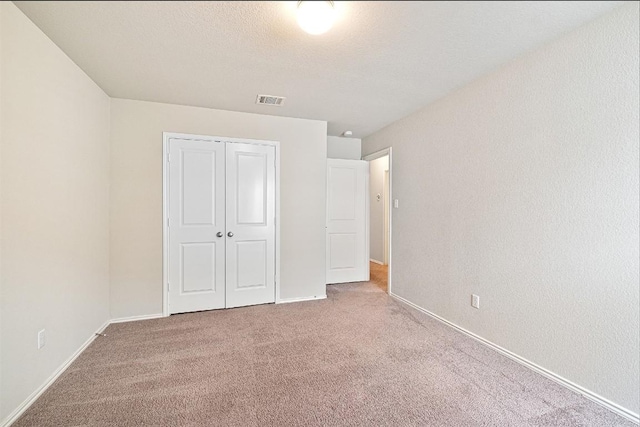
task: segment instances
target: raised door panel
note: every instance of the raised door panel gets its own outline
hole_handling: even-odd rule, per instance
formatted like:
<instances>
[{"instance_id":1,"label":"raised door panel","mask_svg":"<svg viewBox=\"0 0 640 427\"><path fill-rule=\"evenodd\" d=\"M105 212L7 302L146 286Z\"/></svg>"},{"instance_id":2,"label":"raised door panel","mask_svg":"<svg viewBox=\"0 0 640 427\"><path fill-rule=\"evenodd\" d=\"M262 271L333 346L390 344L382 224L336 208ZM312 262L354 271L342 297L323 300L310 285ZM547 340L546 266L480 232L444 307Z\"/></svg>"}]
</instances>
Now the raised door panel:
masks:
<instances>
[{"instance_id":1,"label":"raised door panel","mask_svg":"<svg viewBox=\"0 0 640 427\"><path fill-rule=\"evenodd\" d=\"M268 255L267 244L267 240L256 240L252 241L245 241L236 243L236 289L266 288L267 284L267 261Z\"/></svg>"},{"instance_id":2,"label":"raised door panel","mask_svg":"<svg viewBox=\"0 0 640 427\"><path fill-rule=\"evenodd\" d=\"M268 182L267 173L267 153L241 153L236 153L235 162L235 179L236 183L235 192L237 224L242 225L265 225L268 201L267 196L267 186Z\"/></svg>"},{"instance_id":3,"label":"raised door panel","mask_svg":"<svg viewBox=\"0 0 640 427\"><path fill-rule=\"evenodd\" d=\"M329 172L331 175L329 181L329 195L330 193L328 219L331 221L338 221L350 220L352 221L356 219L356 199L355 195L357 190L357 169L351 166L347 167L339 167L333 166Z\"/></svg>"},{"instance_id":4,"label":"raised door panel","mask_svg":"<svg viewBox=\"0 0 640 427\"><path fill-rule=\"evenodd\" d=\"M215 274L216 270L215 262L216 242L204 242L200 243L181 243L181 266L180 289L181 294L205 293L216 290Z\"/></svg>"},{"instance_id":5,"label":"raised door panel","mask_svg":"<svg viewBox=\"0 0 640 427\"><path fill-rule=\"evenodd\" d=\"M330 270L347 269L352 269L357 267L357 233L332 233L330 236L329 241L330 251L329 266Z\"/></svg>"},{"instance_id":6,"label":"raised door panel","mask_svg":"<svg viewBox=\"0 0 640 427\"><path fill-rule=\"evenodd\" d=\"M216 179L215 171L216 151L180 149L181 155L181 163L180 167L181 177L181 213L182 225L215 225L215 201L216 193L215 189Z\"/></svg>"}]
</instances>

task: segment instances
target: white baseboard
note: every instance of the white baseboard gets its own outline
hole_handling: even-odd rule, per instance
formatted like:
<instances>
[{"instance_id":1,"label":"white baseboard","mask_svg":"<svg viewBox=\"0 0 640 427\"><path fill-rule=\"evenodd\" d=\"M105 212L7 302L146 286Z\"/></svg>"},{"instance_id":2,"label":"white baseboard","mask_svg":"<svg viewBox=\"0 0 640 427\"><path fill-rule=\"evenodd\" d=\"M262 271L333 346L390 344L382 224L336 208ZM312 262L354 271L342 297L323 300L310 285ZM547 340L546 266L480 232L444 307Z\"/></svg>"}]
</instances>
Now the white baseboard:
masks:
<instances>
[{"instance_id":1,"label":"white baseboard","mask_svg":"<svg viewBox=\"0 0 640 427\"><path fill-rule=\"evenodd\" d=\"M144 320L155 319L164 317L165 316L161 313L157 314L146 315L132 316L113 319L110 322L110 324L127 322Z\"/></svg>"},{"instance_id":2,"label":"white baseboard","mask_svg":"<svg viewBox=\"0 0 640 427\"><path fill-rule=\"evenodd\" d=\"M325 299L327 298L326 294L324 295L308 297L295 298L281 299L276 302L276 304L292 303L299 302L316 300L320 300Z\"/></svg>"},{"instance_id":3,"label":"white baseboard","mask_svg":"<svg viewBox=\"0 0 640 427\"><path fill-rule=\"evenodd\" d=\"M51 385L77 358L96 338L98 333L102 333L110 324L158 318L164 316L161 314L134 316L123 318L119 318L108 321L100 327L98 331L90 337L79 348L37 389L21 404L4 420L0 423L0 427L8 427L16 421Z\"/></svg>"},{"instance_id":4,"label":"white baseboard","mask_svg":"<svg viewBox=\"0 0 640 427\"><path fill-rule=\"evenodd\" d=\"M375 259L371 258L370 257L370 262L372 262L380 265L384 265L384 263Z\"/></svg>"},{"instance_id":5,"label":"white baseboard","mask_svg":"<svg viewBox=\"0 0 640 427\"><path fill-rule=\"evenodd\" d=\"M75 360L97 337L97 334L102 333L111 322L107 321L74 352L54 373L23 402L10 414L0 424L1 427L7 427L14 423L50 386Z\"/></svg>"},{"instance_id":6,"label":"white baseboard","mask_svg":"<svg viewBox=\"0 0 640 427\"><path fill-rule=\"evenodd\" d=\"M514 353L459 326L395 294L391 293L389 295L400 302L404 303L446 325L466 335L491 348L501 354L530 369L591 400L617 414L637 424L640 424L640 415L623 407L552 372Z\"/></svg>"}]
</instances>

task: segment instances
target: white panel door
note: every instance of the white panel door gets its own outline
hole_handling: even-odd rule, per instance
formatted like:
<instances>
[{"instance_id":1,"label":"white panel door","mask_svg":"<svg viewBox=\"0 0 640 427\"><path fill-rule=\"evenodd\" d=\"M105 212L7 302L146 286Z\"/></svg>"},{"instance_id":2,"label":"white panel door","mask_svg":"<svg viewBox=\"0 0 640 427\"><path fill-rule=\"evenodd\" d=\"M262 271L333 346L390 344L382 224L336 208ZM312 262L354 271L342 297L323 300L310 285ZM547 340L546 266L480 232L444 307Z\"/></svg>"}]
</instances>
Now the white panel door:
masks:
<instances>
[{"instance_id":1,"label":"white panel door","mask_svg":"<svg viewBox=\"0 0 640 427\"><path fill-rule=\"evenodd\" d=\"M226 150L227 157L226 238L227 271L226 278L226 308L275 302L275 150L273 146L238 143L227 143Z\"/></svg>"},{"instance_id":2,"label":"white panel door","mask_svg":"<svg viewBox=\"0 0 640 427\"><path fill-rule=\"evenodd\" d=\"M369 270L366 229L368 219L367 204L369 166L367 161L353 160L328 159L327 180L327 283L339 283L369 280Z\"/></svg>"},{"instance_id":3,"label":"white panel door","mask_svg":"<svg viewBox=\"0 0 640 427\"><path fill-rule=\"evenodd\" d=\"M169 239L168 243L169 313L178 313L214 309L225 308L225 144L220 142L179 139L169 139Z\"/></svg>"}]
</instances>

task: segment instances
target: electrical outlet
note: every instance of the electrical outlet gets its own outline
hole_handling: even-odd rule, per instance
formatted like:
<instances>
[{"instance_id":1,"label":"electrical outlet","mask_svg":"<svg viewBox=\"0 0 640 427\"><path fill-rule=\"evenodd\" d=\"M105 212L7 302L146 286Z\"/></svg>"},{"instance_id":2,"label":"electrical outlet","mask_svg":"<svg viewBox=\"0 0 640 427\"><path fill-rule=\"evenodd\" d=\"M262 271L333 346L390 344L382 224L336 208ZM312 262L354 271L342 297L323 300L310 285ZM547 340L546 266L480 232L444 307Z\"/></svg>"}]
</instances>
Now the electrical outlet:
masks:
<instances>
[{"instance_id":1,"label":"electrical outlet","mask_svg":"<svg viewBox=\"0 0 640 427\"><path fill-rule=\"evenodd\" d=\"M44 329L38 332L37 339L38 349L40 349L45 346L46 342L46 338L45 331Z\"/></svg>"},{"instance_id":2,"label":"electrical outlet","mask_svg":"<svg viewBox=\"0 0 640 427\"><path fill-rule=\"evenodd\" d=\"M473 308L479 309L480 307L480 298L478 295L472 294L472 299L471 304Z\"/></svg>"}]
</instances>

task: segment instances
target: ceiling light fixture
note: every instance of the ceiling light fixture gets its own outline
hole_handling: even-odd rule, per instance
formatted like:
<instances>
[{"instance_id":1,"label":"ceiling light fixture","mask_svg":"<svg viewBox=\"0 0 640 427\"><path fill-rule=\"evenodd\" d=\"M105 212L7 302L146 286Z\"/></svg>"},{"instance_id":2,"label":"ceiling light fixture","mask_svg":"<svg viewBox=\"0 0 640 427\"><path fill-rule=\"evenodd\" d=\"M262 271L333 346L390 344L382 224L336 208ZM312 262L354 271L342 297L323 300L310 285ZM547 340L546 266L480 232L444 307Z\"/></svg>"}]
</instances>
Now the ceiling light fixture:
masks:
<instances>
[{"instance_id":1,"label":"ceiling light fixture","mask_svg":"<svg viewBox=\"0 0 640 427\"><path fill-rule=\"evenodd\" d=\"M297 7L297 19L298 23L303 30L310 34L315 35L323 34L332 27L335 17L334 1L299 1Z\"/></svg>"}]
</instances>

